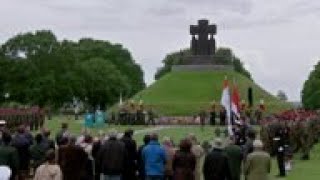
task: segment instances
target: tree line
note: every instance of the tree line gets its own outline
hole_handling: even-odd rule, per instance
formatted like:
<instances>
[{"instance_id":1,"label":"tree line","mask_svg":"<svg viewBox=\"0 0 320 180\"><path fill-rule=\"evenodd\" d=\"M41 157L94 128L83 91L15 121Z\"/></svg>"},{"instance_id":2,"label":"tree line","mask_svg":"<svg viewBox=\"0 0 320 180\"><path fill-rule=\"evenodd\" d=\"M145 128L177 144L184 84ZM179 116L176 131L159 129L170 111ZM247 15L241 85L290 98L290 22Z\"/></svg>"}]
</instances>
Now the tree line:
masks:
<instances>
[{"instance_id":1,"label":"tree line","mask_svg":"<svg viewBox=\"0 0 320 180\"><path fill-rule=\"evenodd\" d=\"M302 102L305 108L310 109L319 109L320 107L320 61L315 65L314 70L312 70L307 80L305 81L302 92Z\"/></svg>"},{"instance_id":2,"label":"tree line","mask_svg":"<svg viewBox=\"0 0 320 180\"><path fill-rule=\"evenodd\" d=\"M111 105L118 101L120 94L126 97L130 97L145 87L142 68L134 60L129 51L120 44L113 44L108 41L96 40L89 38L83 38L76 42L68 40L59 41L51 31L41 30L42 31L30 32L16 35L5 42L0 48L0 102L4 102L6 97L11 101L29 105L37 105L41 107L50 106L55 108L60 107L66 102L71 102L75 97L93 107L99 106L103 108L108 105ZM4 96L9 93L9 97Z\"/></svg>"}]
</instances>

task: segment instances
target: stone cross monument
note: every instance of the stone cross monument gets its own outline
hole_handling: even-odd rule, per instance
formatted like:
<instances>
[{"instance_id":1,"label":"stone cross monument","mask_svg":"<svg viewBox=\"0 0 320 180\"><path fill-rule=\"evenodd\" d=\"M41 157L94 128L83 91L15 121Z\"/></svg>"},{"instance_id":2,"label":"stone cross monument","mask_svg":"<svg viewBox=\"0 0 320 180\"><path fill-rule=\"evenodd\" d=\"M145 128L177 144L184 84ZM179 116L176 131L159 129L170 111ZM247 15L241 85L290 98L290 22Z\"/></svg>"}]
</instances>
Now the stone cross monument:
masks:
<instances>
[{"instance_id":1,"label":"stone cross monument","mask_svg":"<svg viewBox=\"0 0 320 180\"><path fill-rule=\"evenodd\" d=\"M190 33L192 37L190 49L191 53L186 55L181 53L181 57L179 59L179 64L173 66L174 71L191 71L224 70L233 70L233 65L228 64L224 61L224 57L216 54L216 42L214 36L217 32L217 26L214 24L210 24L208 19L204 19L198 20L198 25L190 25Z\"/></svg>"},{"instance_id":2,"label":"stone cross monument","mask_svg":"<svg viewBox=\"0 0 320 180\"><path fill-rule=\"evenodd\" d=\"M215 40L213 36L216 35L217 29L216 25L214 23L213 25L209 25L209 21L205 19L203 19L198 21L198 25L191 25L190 28L190 34L192 35L191 46L191 50L193 55L211 55L215 54L216 45L215 44Z\"/></svg>"}]
</instances>

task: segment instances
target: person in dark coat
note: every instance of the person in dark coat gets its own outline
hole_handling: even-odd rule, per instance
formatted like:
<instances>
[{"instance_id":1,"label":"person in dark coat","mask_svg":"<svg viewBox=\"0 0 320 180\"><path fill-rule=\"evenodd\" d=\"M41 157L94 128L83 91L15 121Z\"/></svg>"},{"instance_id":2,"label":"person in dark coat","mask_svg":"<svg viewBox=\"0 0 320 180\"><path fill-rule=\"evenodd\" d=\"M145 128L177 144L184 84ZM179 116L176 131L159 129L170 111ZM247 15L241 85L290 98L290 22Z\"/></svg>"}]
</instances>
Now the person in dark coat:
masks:
<instances>
[{"instance_id":1,"label":"person in dark coat","mask_svg":"<svg viewBox=\"0 0 320 180\"><path fill-rule=\"evenodd\" d=\"M243 157L243 155L241 151L241 148L235 144L235 140L232 136L231 138L230 136L229 143L224 149L229 161L229 164L231 176L232 180L240 180L241 169L241 165Z\"/></svg>"},{"instance_id":2,"label":"person in dark coat","mask_svg":"<svg viewBox=\"0 0 320 180\"><path fill-rule=\"evenodd\" d=\"M224 107L222 105L219 113L220 123L221 127L222 126L226 125L226 118L227 114L225 113L227 113Z\"/></svg>"},{"instance_id":3,"label":"person in dark coat","mask_svg":"<svg viewBox=\"0 0 320 180\"><path fill-rule=\"evenodd\" d=\"M180 148L176 153L173 159L173 173L174 171L173 179L176 180L195 180L195 175L196 159L195 155L191 152L192 143L191 142L189 139L185 139L180 142Z\"/></svg>"},{"instance_id":4,"label":"person in dark coat","mask_svg":"<svg viewBox=\"0 0 320 180\"><path fill-rule=\"evenodd\" d=\"M12 141L12 146L16 148L18 152L19 158L19 167L18 172L20 179L22 179L27 176L29 168L30 157L29 148L31 144L29 137L26 135L24 126L20 126L17 131L17 132Z\"/></svg>"},{"instance_id":5,"label":"person in dark coat","mask_svg":"<svg viewBox=\"0 0 320 180\"><path fill-rule=\"evenodd\" d=\"M7 166L11 169L12 173L10 180L14 180L16 178L17 172L19 166L19 162L18 153L16 149L14 147L10 146L11 140L11 136L9 133L5 132L3 132L2 135L2 140L3 144L0 147L0 165L3 166Z\"/></svg>"},{"instance_id":6,"label":"person in dark coat","mask_svg":"<svg viewBox=\"0 0 320 180\"><path fill-rule=\"evenodd\" d=\"M215 141L214 147L212 151L205 157L205 159L203 167L204 180L231 180L231 176L229 163L228 158L223 151L222 147L222 143L221 139L217 138Z\"/></svg>"},{"instance_id":7,"label":"person in dark coat","mask_svg":"<svg viewBox=\"0 0 320 180\"><path fill-rule=\"evenodd\" d=\"M98 157L97 162L98 167L104 175L104 179L109 180L109 179L116 180L121 180L122 175L124 171L125 165L125 163L127 159L127 152L125 146L125 144L121 141L117 140L117 132L113 131L109 133L109 140L107 141L101 146Z\"/></svg>"},{"instance_id":8,"label":"person in dark coat","mask_svg":"<svg viewBox=\"0 0 320 180\"><path fill-rule=\"evenodd\" d=\"M46 150L47 152L50 148L51 149L55 150L55 144L54 140L50 139L50 135L51 133L49 129L45 128L43 128L41 134L42 132L42 135L43 139L41 145L42 143L43 148L47 149Z\"/></svg>"},{"instance_id":9,"label":"person in dark coat","mask_svg":"<svg viewBox=\"0 0 320 180\"><path fill-rule=\"evenodd\" d=\"M64 137L68 136L69 132L68 134L68 125L67 123L63 123L62 122L61 127L60 131L56 134L56 142L59 147L62 143L61 141L62 141Z\"/></svg>"},{"instance_id":10,"label":"person in dark coat","mask_svg":"<svg viewBox=\"0 0 320 180\"><path fill-rule=\"evenodd\" d=\"M149 144L150 140L150 135L148 134L147 133L144 137L143 142L144 140L144 144L139 147L138 152L138 162L137 160L138 168L139 176L139 180L145 180L145 171L144 164L142 156L142 152L144 147Z\"/></svg>"},{"instance_id":11,"label":"person in dark coat","mask_svg":"<svg viewBox=\"0 0 320 180\"><path fill-rule=\"evenodd\" d=\"M129 129L125 131L124 136L122 139L122 141L125 145L126 150L128 154L128 158L126 160L126 165L125 170L122 177L122 180L136 180L137 178L137 161L138 157L136 141L132 139L133 134L133 130Z\"/></svg>"},{"instance_id":12,"label":"person in dark coat","mask_svg":"<svg viewBox=\"0 0 320 180\"><path fill-rule=\"evenodd\" d=\"M94 167L95 173L95 180L100 180L101 169L100 168L98 163L99 153L103 144L103 139L101 138L102 139L98 139L94 141L92 149L92 156L95 161L94 160L95 164L95 169Z\"/></svg>"},{"instance_id":13,"label":"person in dark coat","mask_svg":"<svg viewBox=\"0 0 320 180\"><path fill-rule=\"evenodd\" d=\"M31 160L33 160L33 162L32 166L34 169L38 168L41 164L45 162L46 149L42 146L43 136L41 134L37 134L35 137L35 144L31 146L29 150L30 152Z\"/></svg>"},{"instance_id":14,"label":"person in dark coat","mask_svg":"<svg viewBox=\"0 0 320 180\"><path fill-rule=\"evenodd\" d=\"M62 138L60 142L61 142L58 152L58 161L62 171L64 180L87 180L86 177L86 166L88 158L87 154L82 148L75 145L76 138L72 137L68 138L66 142L67 137L63 137L65 138ZM67 142L66 144L64 143Z\"/></svg>"}]
</instances>

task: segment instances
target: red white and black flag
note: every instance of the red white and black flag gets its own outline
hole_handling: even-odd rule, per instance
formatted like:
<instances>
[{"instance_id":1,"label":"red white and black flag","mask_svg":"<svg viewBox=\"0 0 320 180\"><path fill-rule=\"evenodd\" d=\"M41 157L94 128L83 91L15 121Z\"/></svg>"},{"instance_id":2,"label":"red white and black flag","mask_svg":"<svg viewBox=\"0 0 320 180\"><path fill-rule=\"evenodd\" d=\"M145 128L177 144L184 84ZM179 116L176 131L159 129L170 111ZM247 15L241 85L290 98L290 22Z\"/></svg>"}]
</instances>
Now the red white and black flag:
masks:
<instances>
[{"instance_id":1,"label":"red white and black flag","mask_svg":"<svg viewBox=\"0 0 320 180\"><path fill-rule=\"evenodd\" d=\"M231 118L231 99L230 92L229 83L227 78L225 78L223 85L223 89L221 99L221 105L225 108L226 112L226 116L228 125L228 131L230 136L234 135L233 134Z\"/></svg>"}]
</instances>

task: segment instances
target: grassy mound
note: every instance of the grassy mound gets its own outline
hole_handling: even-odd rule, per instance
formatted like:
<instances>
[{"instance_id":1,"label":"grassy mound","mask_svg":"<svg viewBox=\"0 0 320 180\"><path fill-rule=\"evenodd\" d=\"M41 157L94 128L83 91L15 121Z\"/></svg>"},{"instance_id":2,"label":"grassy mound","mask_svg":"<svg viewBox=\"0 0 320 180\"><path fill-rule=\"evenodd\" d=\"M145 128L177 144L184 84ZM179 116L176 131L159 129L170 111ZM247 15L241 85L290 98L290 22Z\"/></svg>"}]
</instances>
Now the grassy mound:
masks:
<instances>
[{"instance_id":1,"label":"grassy mound","mask_svg":"<svg viewBox=\"0 0 320 180\"><path fill-rule=\"evenodd\" d=\"M291 107L289 104L281 101L264 90L252 81L236 72L228 71L208 71L206 72L172 72L164 76L164 77L157 81L149 87L137 94L134 98L136 100L142 99L146 105L150 105L154 107L157 112L162 115L192 115L198 112L202 108L209 107L211 102L214 100L219 104L221 96L223 81L226 75L229 80L233 81L233 79L237 82L240 93L240 98L247 100L247 90L250 85L253 89L254 99L255 104L259 103L260 99L264 99L268 111L273 112Z\"/></svg>"}]
</instances>

